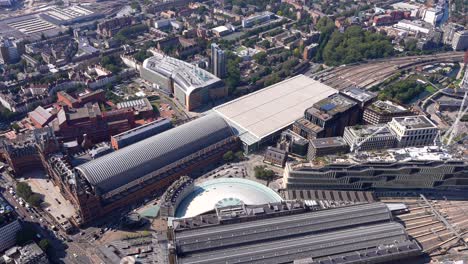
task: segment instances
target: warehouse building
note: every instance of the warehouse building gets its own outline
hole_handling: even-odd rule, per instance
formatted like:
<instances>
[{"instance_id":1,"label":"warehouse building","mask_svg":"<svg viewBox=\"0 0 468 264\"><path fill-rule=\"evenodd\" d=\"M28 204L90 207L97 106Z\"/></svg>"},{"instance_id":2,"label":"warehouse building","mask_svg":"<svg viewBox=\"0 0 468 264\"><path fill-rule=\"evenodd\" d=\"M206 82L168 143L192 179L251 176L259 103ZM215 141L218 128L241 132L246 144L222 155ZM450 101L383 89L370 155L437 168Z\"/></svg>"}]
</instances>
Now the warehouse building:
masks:
<instances>
[{"instance_id":1,"label":"warehouse building","mask_svg":"<svg viewBox=\"0 0 468 264\"><path fill-rule=\"evenodd\" d=\"M237 139L233 133L231 128L223 119L216 115L207 115L136 143L78 166L73 170L63 170L64 167L57 158L51 157L48 170L56 182L60 183L65 194L77 208L81 223L87 223L126 205L133 203L164 189L178 178L219 159L227 151L237 146Z\"/></svg>"},{"instance_id":2,"label":"warehouse building","mask_svg":"<svg viewBox=\"0 0 468 264\"><path fill-rule=\"evenodd\" d=\"M226 97L228 92L220 79L214 75L198 67L180 60L160 54L156 55L144 61L140 73L142 78L151 83L156 87L167 94L171 94L189 111L200 107L217 99Z\"/></svg>"},{"instance_id":3,"label":"warehouse building","mask_svg":"<svg viewBox=\"0 0 468 264\"><path fill-rule=\"evenodd\" d=\"M180 264L229 263L269 263L273 264L286 263L341 263L337 260L350 260L361 263L370 261L379 262L403 261L421 254L421 248L417 243L409 238L401 224L392 221L391 213L385 204L379 203L362 204L321 210L297 201L289 201L258 206L237 206L221 207L217 209L217 214L182 219L173 221L172 236L175 249L171 256ZM326 262L334 259L338 262Z\"/></svg>"},{"instance_id":4,"label":"warehouse building","mask_svg":"<svg viewBox=\"0 0 468 264\"><path fill-rule=\"evenodd\" d=\"M215 111L231 124L242 141L245 152L251 152L279 137L281 133L292 125L295 121L303 116L305 110L319 101L337 93L337 90L303 75L298 75L260 90L231 101L214 108Z\"/></svg>"}]
</instances>

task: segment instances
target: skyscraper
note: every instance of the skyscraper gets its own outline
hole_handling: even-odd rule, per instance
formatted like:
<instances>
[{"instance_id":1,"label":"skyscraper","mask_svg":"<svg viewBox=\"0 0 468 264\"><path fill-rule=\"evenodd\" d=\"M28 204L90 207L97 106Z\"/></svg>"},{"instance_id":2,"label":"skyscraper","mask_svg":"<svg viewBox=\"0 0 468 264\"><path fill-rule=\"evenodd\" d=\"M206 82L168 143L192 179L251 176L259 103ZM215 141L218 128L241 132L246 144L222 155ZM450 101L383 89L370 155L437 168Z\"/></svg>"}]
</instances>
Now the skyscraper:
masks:
<instances>
[{"instance_id":1,"label":"skyscraper","mask_svg":"<svg viewBox=\"0 0 468 264\"><path fill-rule=\"evenodd\" d=\"M20 58L20 56L23 52L24 48L24 44L20 41L16 40L12 38L1 38L0 41L0 62L4 63L5 64L10 64L18 62Z\"/></svg>"},{"instance_id":2,"label":"skyscraper","mask_svg":"<svg viewBox=\"0 0 468 264\"><path fill-rule=\"evenodd\" d=\"M220 78L224 78L226 75L226 55L224 51L215 43L214 43L212 44L211 45L211 63L212 73L215 75Z\"/></svg>"}]
</instances>

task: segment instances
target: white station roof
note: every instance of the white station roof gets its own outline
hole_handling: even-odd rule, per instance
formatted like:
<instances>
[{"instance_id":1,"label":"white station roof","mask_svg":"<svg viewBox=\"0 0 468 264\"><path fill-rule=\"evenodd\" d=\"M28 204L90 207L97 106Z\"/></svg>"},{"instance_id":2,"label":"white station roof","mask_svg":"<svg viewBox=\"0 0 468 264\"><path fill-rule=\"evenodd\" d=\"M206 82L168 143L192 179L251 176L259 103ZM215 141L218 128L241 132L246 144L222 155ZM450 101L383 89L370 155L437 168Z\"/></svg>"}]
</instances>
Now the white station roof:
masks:
<instances>
[{"instance_id":1,"label":"white station roof","mask_svg":"<svg viewBox=\"0 0 468 264\"><path fill-rule=\"evenodd\" d=\"M292 124L296 120L302 117L306 109L310 107L315 103L338 92L335 89L303 75L296 76L234 100L217 107L213 109L230 122L248 132L258 139L261 139Z\"/></svg>"},{"instance_id":2,"label":"white station roof","mask_svg":"<svg viewBox=\"0 0 468 264\"><path fill-rule=\"evenodd\" d=\"M238 178L219 178L221 179L210 180L194 186L194 191L186 196L179 205L176 211L176 217L181 218L193 217L210 211L218 207L243 204L250 205L257 205L283 201L279 194L266 186L254 181Z\"/></svg>"}]
</instances>

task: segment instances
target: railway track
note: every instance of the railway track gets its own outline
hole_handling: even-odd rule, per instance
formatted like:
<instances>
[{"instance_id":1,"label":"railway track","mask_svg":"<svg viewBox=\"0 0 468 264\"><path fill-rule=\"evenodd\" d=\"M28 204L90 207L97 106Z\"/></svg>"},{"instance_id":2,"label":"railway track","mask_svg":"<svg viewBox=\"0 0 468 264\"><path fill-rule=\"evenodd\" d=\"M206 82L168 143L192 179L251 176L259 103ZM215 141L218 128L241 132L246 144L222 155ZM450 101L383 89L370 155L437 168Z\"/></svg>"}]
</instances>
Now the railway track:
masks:
<instances>
[{"instance_id":1,"label":"railway track","mask_svg":"<svg viewBox=\"0 0 468 264\"><path fill-rule=\"evenodd\" d=\"M397 216L397 220L401 222L405 227L409 236L414 239L416 239L426 253L433 256L446 254L450 249L457 245L463 244L468 238L468 207L465 202L457 201L429 201L426 204L421 201L415 200L397 199L389 199L384 202L401 202L406 204L409 210L409 213ZM431 210L436 210L439 217ZM442 222L445 221L449 223L450 227L446 223ZM438 217L446 218L444 220Z\"/></svg>"},{"instance_id":2,"label":"railway track","mask_svg":"<svg viewBox=\"0 0 468 264\"><path fill-rule=\"evenodd\" d=\"M463 52L449 52L449 53L430 55L393 58L371 61L367 63L344 66L341 66L328 71L317 74L315 78L334 88L340 90L352 85L359 86L365 88L369 88L383 81L399 71L410 68L429 63L455 61L460 61L463 57Z\"/></svg>"}]
</instances>

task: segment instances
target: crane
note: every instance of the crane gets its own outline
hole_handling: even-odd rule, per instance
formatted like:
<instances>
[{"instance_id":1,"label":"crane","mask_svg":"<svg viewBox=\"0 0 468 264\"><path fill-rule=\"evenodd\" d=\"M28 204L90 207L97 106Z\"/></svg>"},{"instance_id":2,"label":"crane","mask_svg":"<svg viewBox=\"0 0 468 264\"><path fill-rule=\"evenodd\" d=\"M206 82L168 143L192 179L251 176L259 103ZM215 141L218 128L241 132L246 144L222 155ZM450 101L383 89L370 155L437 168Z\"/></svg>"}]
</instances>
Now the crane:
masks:
<instances>
[{"instance_id":1,"label":"crane","mask_svg":"<svg viewBox=\"0 0 468 264\"><path fill-rule=\"evenodd\" d=\"M351 152L357 153L359 149L363 144L376 135L386 128L388 127L385 125L384 125L380 127L371 134L365 138L360 142L356 143L356 141L354 141L351 147Z\"/></svg>"}]
</instances>

